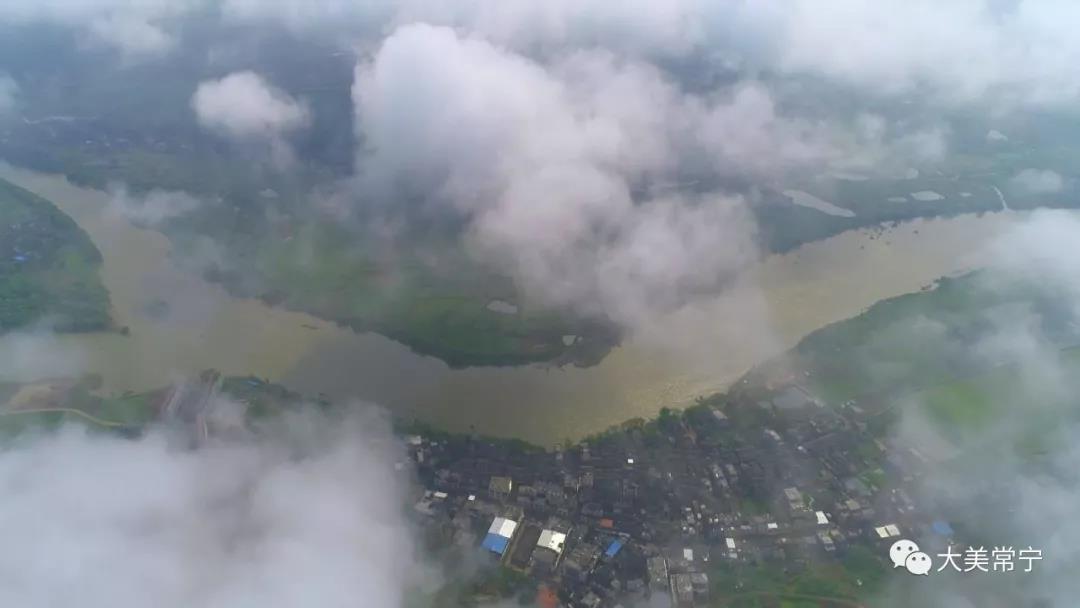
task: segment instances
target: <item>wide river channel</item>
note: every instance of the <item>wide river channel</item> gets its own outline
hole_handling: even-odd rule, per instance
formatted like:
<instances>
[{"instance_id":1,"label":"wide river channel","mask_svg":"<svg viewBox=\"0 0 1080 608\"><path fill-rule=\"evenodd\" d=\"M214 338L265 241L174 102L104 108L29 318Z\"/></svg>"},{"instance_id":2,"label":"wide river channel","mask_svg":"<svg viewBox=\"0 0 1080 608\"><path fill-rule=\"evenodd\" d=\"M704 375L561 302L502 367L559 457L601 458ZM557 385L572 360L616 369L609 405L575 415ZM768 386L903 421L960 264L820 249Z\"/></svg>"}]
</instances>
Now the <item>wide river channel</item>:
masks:
<instances>
[{"instance_id":1,"label":"wide river channel","mask_svg":"<svg viewBox=\"0 0 1080 608\"><path fill-rule=\"evenodd\" d=\"M754 365L785 350L814 329L854 316L879 300L918 290L940 277L976 268L981 248L1025 217L1023 213L1006 212L909 222L892 229L851 231L762 261L727 293L657 322L624 342L599 364L588 368L543 366L451 369L439 360L415 354L401 344L377 334L360 333L302 313L286 311L252 299L237 298L172 264L168 239L160 233L135 226L107 209L109 197L105 192L74 186L62 177L31 172L0 164L0 176L53 201L88 233L104 256L103 280L112 297L116 323L130 328L130 334L109 333L59 336L49 347L77 358L81 371L99 373L109 392L157 388L191 372L213 367L227 374L250 374L283 384L302 393L377 402L404 416L414 416L449 429L518 437L546 444L595 432L632 417L655 415L662 407L688 406L695 397L724 388ZM169 301L171 314L152 314L155 302ZM0 340L25 339L9 335Z\"/></svg>"}]
</instances>

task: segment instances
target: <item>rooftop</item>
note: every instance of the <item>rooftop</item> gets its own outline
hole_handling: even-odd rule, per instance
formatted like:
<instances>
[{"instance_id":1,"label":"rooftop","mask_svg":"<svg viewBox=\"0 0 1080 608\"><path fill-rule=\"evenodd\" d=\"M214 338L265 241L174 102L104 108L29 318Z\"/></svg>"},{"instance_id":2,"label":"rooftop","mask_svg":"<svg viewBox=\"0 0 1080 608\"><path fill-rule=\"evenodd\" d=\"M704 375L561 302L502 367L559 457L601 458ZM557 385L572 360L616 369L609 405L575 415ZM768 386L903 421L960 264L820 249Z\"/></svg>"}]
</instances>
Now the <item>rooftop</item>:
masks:
<instances>
[{"instance_id":1,"label":"rooftop","mask_svg":"<svg viewBox=\"0 0 1080 608\"><path fill-rule=\"evenodd\" d=\"M502 494L510 494L512 489L512 480L508 477L495 476L491 478L489 488L491 492Z\"/></svg>"},{"instance_id":2,"label":"rooftop","mask_svg":"<svg viewBox=\"0 0 1080 608\"><path fill-rule=\"evenodd\" d=\"M557 553L561 553L565 544L566 534L546 529L541 534L536 546L547 548Z\"/></svg>"},{"instance_id":3,"label":"rooftop","mask_svg":"<svg viewBox=\"0 0 1080 608\"><path fill-rule=\"evenodd\" d=\"M497 535L508 539L512 538L517 526L517 522L503 517L496 517L489 528L488 533Z\"/></svg>"},{"instance_id":4,"label":"rooftop","mask_svg":"<svg viewBox=\"0 0 1080 608\"><path fill-rule=\"evenodd\" d=\"M509 538L503 537L496 534L491 534L489 533L482 543L482 547L499 555L503 555L505 552L509 543Z\"/></svg>"}]
</instances>

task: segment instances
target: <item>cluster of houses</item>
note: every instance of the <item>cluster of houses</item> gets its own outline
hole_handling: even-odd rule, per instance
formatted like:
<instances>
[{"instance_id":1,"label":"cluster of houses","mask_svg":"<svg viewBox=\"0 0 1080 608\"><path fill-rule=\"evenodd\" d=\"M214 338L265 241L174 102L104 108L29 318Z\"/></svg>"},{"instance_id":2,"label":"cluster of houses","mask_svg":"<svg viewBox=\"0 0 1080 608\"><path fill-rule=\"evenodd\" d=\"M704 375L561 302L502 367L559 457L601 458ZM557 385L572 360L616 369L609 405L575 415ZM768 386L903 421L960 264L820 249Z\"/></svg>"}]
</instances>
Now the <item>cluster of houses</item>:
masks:
<instances>
[{"instance_id":1,"label":"cluster of houses","mask_svg":"<svg viewBox=\"0 0 1080 608\"><path fill-rule=\"evenodd\" d=\"M451 542L486 553L492 562L524 574L555 592L564 606L593 608L623 606L662 593L677 607L705 606L716 592L709 578L715 568L741 564L772 564L794 573L817 560L836 560L855 545L885 546L902 536L952 529L920 512L905 487L925 463L915 450L891 449L869 432L851 411L826 408L787 389L775 400L752 401L753 430L739 423L746 409L705 407L636 428L628 428L568 447L545 450L477 438L410 438L410 452L426 490L415 505L431 525L445 529Z\"/></svg>"}]
</instances>

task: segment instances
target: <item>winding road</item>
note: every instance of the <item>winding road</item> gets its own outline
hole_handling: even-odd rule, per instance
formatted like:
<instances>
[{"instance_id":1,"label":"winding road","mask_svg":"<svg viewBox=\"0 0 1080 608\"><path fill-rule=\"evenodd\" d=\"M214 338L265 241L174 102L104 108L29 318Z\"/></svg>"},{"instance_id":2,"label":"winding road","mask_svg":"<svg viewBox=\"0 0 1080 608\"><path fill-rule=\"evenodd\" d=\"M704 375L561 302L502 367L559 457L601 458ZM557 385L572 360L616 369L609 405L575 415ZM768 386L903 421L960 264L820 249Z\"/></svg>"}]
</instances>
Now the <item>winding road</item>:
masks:
<instances>
[{"instance_id":1,"label":"winding road","mask_svg":"<svg viewBox=\"0 0 1080 608\"><path fill-rule=\"evenodd\" d=\"M56 413L73 414L81 417L97 425L112 428L126 427L130 425L118 422L104 420L80 410L68 408L38 408L36 409L29 409L0 412L0 417L27 414L37 414Z\"/></svg>"}]
</instances>

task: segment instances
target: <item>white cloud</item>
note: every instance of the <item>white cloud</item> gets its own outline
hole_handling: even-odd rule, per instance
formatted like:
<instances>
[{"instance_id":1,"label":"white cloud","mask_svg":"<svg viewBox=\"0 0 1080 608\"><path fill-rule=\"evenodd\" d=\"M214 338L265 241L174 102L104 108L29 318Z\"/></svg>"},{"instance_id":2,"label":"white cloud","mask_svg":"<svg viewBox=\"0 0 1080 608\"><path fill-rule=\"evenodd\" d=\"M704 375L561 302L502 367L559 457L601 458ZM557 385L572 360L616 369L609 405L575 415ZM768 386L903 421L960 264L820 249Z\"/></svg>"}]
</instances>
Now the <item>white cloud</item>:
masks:
<instances>
[{"instance_id":1,"label":"white cloud","mask_svg":"<svg viewBox=\"0 0 1080 608\"><path fill-rule=\"evenodd\" d=\"M449 28L415 25L401 28L387 39L371 63L359 66L354 88L359 132L367 152L357 163L366 182L385 188L400 184L452 207L470 220L468 239L474 253L514 276L527 292L544 303L575 306L589 313L605 313L634 324L659 307L678 304L684 292L711 287L755 256L753 223L740 200L713 194L636 201L631 192L653 179L675 176L687 136L694 131L691 121L712 111L684 97L651 66L620 62L605 52L576 53L548 67L475 38L461 37Z\"/></svg>"},{"instance_id":2,"label":"white cloud","mask_svg":"<svg viewBox=\"0 0 1080 608\"><path fill-rule=\"evenodd\" d=\"M0 3L0 22L21 23L50 22L85 30L95 42L120 50L128 60L161 54L172 48L175 42L172 26L179 20L207 4L204 0L40 0L33 2L16 1Z\"/></svg>"},{"instance_id":3,"label":"white cloud","mask_svg":"<svg viewBox=\"0 0 1080 608\"><path fill-rule=\"evenodd\" d=\"M948 102L1060 104L1080 96L1080 78L1072 68L1080 57L1080 44L1070 26L1080 18L1080 6L1066 0L1017 0L1010 4L985 0L884 0L877 2L838 0L824 4L810 0L673 0L665 3L646 0L552 0L548 2L467 0L456 2L420 0L350 2L346 0L298 1L226 0L219 5L221 15L233 22L261 23L275 21L313 32L323 29L373 31L373 25L445 24L520 52L552 56L570 50L600 47L637 57L682 57L697 53L709 54L714 63L741 62L784 72L816 75L845 81L877 94L923 93ZM206 0L80 0L43 0L39 2L9 2L0 7L0 21L50 20L88 29L101 40L128 52L160 52L172 44L179 21L210 5Z\"/></svg>"},{"instance_id":4,"label":"white cloud","mask_svg":"<svg viewBox=\"0 0 1080 608\"><path fill-rule=\"evenodd\" d=\"M218 80L205 81L200 83L191 100L191 105L201 126L235 141L256 146L266 146L270 158L279 168L291 165L295 156L285 137L290 133L305 128L311 123L311 117L307 104L274 87L254 72L244 71L230 74Z\"/></svg>"},{"instance_id":5,"label":"white cloud","mask_svg":"<svg viewBox=\"0 0 1080 608\"><path fill-rule=\"evenodd\" d=\"M58 377L76 377L84 371L88 353L77 343L51 333L46 328L35 331L16 331L0 334L0 361L5 362L0 368L0 381L18 383Z\"/></svg>"},{"instance_id":6,"label":"white cloud","mask_svg":"<svg viewBox=\"0 0 1080 608\"><path fill-rule=\"evenodd\" d=\"M397 454L384 423L373 416L357 418L337 427L325 420L291 417L275 437L191 450L172 445L156 432L136 440L88 435L76 429L19 441L0 452L0 530L5 540L0 546L0 605L33 608L73 604L93 608L182 608L349 606L402 606L404 589L416 577L411 528L402 515L404 479L392 466Z\"/></svg>"},{"instance_id":7,"label":"white cloud","mask_svg":"<svg viewBox=\"0 0 1080 608\"><path fill-rule=\"evenodd\" d=\"M1080 4L1059 0L1019 0L1010 7L984 0L884 0L876 2L840 0L824 3L809 0L768 0L740 4L732 16L741 27L750 29L759 43L754 59L792 73L802 73L833 78L855 85L872 94L925 93L936 99L951 102L1061 103L1076 99L1080 91L1080 77L1073 68L1080 56L1080 44L1071 26L1080 16Z\"/></svg>"},{"instance_id":8,"label":"white cloud","mask_svg":"<svg viewBox=\"0 0 1080 608\"><path fill-rule=\"evenodd\" d=\"M454 1L432 0L331 0L299 1L224 0L213 10L232 23L281 23L316 36L328 30L365 33L418 23L444 25L534 57L552 57L577 50L601 48L639 59L709 57L708 67L739 65L787 74L803 74L839 80L872 94L919 94L938 101L995 105L1066 104L1080 96L1080 78L1072 68L1080 58L1080 43L1070 27L1080 19L1080 5L1066 0L947 0L880 1L838 0L824 4L810 0L672 0L664 3L647 0ZM171 46L183 18L208 12L208 0L79 0L43 0L39 2L9 2L0 7L0 21L49 20L88 30L101 40L128 52L160 52Z\"/></svg>"},{"instance_id":9,"label":"white cloud","mask_svg":"<svg viewBox=\"0 0 1080 608\"><path fill-rule=\"evenodd\" d=\"M856 116L851 125L833 128L833 147L827 151L828 159L826 163L830 170L866 176L878 176L899 177L905 175L910 169L935 165L946 159L949 145L949 128L940 124L921 126L892 122L875 114L861 114Z\"/></svg>"},{"instance_id":10,"label":"white cloud","mask_svg":"<svg viewBox=\"0 0 1080 608\"><path fill-rule=\"evenodd\" d=\"M633 54L677 55L686 53L705 41L705 17L725 2L710 3L704 0L674 0L663 2L648 0L552 0L545 2L526 0L507 0L500 2L481 0L444 1L404 0L397 15L397 24L423 22L453 26L483 37L498 44L519 50L550 50L598 46Z\"/></svg>"},{"instance_id":11,"label":"white cloud","mask_svg":"<svg viewBox=\"0 0 1080 608\"><path fill-rule=\"evenodd\" d=\"M307 125L310 119L307 106L266 82L261 76L249 71L230 74L218 80L200 82L191 102L192 107L200 124L205 128L218 131L229 137L237 139L272 139Z\"/></svg>"},{"instance_id":12,"label":"white cloud","mask_svg":"<svg viewBox=\"0 0 1080 608\"><path fill-rule=\"evenodd\" d=\"M420 22L451 25L467 33L528 54L555 55L569 50L601 47L640 58L677 57L704 53L716 64L759 66L784 73L823 76L857 86L869 94L923 94L947 103L1030 104L1062 104L1080 96L1080 78L1072 68L1080 57L1080 43L1071 26L1080 19L1080 5L1066 0L1018 0L1012 4L985 0L884 0L880 2L838 0L825 4L811 0L674 0L666 2L600 0L533 2L527 0L440 2L404 0L394 20L399 25Z\"/></svg>"},{"instance_id":13,"label":"white cloud","mask_svg":"<svg viewBox=\"0 0 1080 608\"><path fill-rule=\"evenodd\" d=\"M945 155L947 130L937 126L914 128L873 116L850 124L786 117L764 84L749 81L701 94L687 93L654 65L597 49L568 52L543 62L446 27L409 24L389 35L370 61L358 65L353 91L357 134L363 146L356 165L366 192L390 200L415 199L451 207L469 221L467 234L473 253L515 278L526 291L542 301L611 315L630 324L682 303L688 294L721 284L756 257L755 226L744 201L709 186L718 176L750 179L759 184L780 184L791 177L841 167L898 173L913 165L938 162Z\"/></svg>"},{"instance_id":14,"label":"white cloud","mask_svg":"<svg viewBox=\"0 0 1080 608\"><path fill-rule=\"evenodd\" d=\"M1063 290L1064 301L1077 303L1076 312L1080 315L1080 217L1074 211L1042 209L1033 212L1030 218L998 239L986 254L991 257L994 266L1012 277L1026 277L1039 276L1048 285L1054 285Z\"/></svg>"},{"instance_id":15,"label":"white cloud","mask_svg":"<svg viewBox=\"0 0 1080 608\"><path fill-rule=\"evenodd\" d=\"M499 2L484 0L275 0L224 0L221 12L232 22L278 22L297 29L367 29L374 25L396 27L420 23L449 26L516 50L550 50L599 46L634 53L682 54L704 40L703 19L711 2L700 0L674 0L667 2L644 0L549 0L545 2L526 0L506 0Z\"/></svg>"},{"instance_id":16,"label":"white cloud","mask_svg":"<svg viewBox=\"0 0 1080 608\"><path fill-rule=\"evenodd\" d=\"M787 117L780 114L772 95L760 84L749 82L739 84L731 94L715 93L709 103L696 102L690 111L700 113L695 119L690 121L688 134L699 142L710 161L706 167L721 174L770 179L778 178L786 172L814 167L819 168L840 153L836 146L834 128L823 123Z\"/></svg>"},{"instance_id":17,"label":"white cloud","mask_svg":"<svg viewBox=\"0 0 1080 608\"><path fill-rule=\"evenodd\" d=\"M184 192L159 190L153 190L141 196L132 195L125 185L112 185L109 190L110 198L106 212L118 215L137 224L153 226L166 220L190 213L202 205L202 201Z\"/></svg>"},{"instance_id":18,"label":"white cloud","mask_svg":"<svg viewBox=\"0 0 1080 608\"><path fill-rule=\"evenodd\" d=\"M1010 179L1010 187L1017 195L1041 195L1058 193L1064 189L1064 178L1059 174L1050 170L1042 170L1029 168L1021 171Z\"/></svg>"},{"instance_id":19,"label":"white cloud","mask_svg":"<svg viewBox=\"0 0 1080 608\"><path fill-rule=\"evenodd\" d=\"M533 2L527 0L442 2L404 1L395 21L447 24L518 51L549 54L598 46L641 58L680 57L703 53L713 65L743 65L791 74L805 74L839 80L870 94L923 94L945 103L1008 104L1063 104L1080 97L1080 77L1072 67L1080 60L1080 43L1071 26L1080 19L1080 5L1066 0L1017 0L1012 4L985 0L885 0L878 2L840 0L824 3L808 0L674 0L666 2L600 0Z\"/></svg>"},{"instance_id":20,"label":"white cloud","mask_svg":"<svg viewBox=\"0 0 1080 608\"><path fill-rule=\"evenodd\" d=\"M159 26L138 17L115 15L96 18L89 23L89 30L98 40L116 48L129 57L141 57L165 53L174 46L175 40Z\"/></svg>"},{"instance_id":21,"label":"white cloud","mask_svg":"<svg viewBox=\"0 0 1080 608\"><path fill-rule=\"evenodd\" d=\"M966 339L955 339L958 362L995 365L990 377L972 376L971 385L978 391L992 391L968 403L989 411L943 428L941 418L928 414L939 411L941 406L927 407L918 392L894 409L901 418L891 445L915 447L935 461L914 487L913 497L923 510L959 524L981 536L979 542L1041 549L1045 559L1004 586L986 585L966 577L941 578L941 585L903 587L904 579L894 579L872 605L965 607L995 604L1020 605L1027 600L1054 606L1071 604L1077 588L1073 566L1080 557L1080 527L1070 515L1080 501L1074 473L1080 464L1075 414L1076 375L1066 334L1075 330L1062 328L1080 313L1080 219L1073 210L1037 210L1010 227L979 254L988 266L976 280L985 294L999 288L1011 298L1022 293L1029 303L1004 305L991 303L972 307L970 319L978 319L978 341L973 345Z\"/></svg>"}]
</instances>

